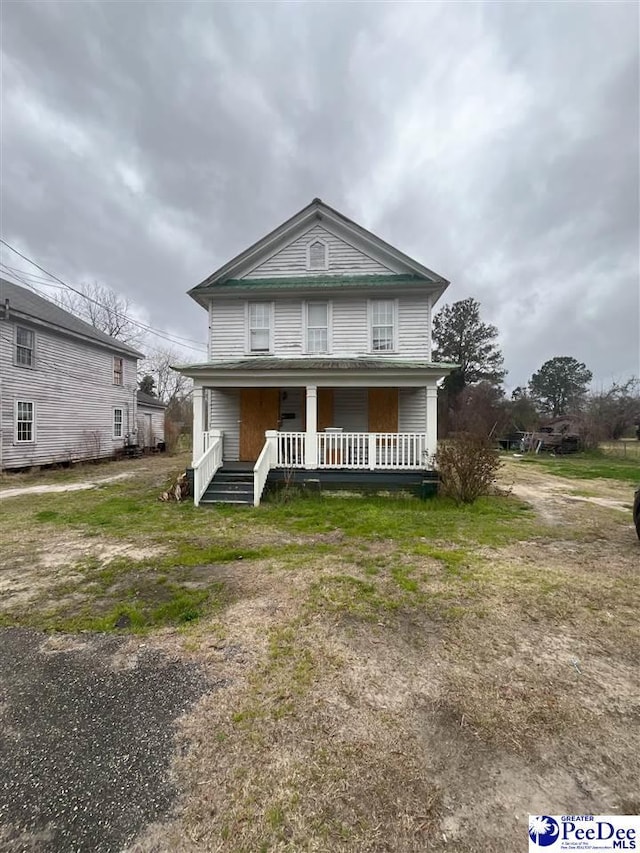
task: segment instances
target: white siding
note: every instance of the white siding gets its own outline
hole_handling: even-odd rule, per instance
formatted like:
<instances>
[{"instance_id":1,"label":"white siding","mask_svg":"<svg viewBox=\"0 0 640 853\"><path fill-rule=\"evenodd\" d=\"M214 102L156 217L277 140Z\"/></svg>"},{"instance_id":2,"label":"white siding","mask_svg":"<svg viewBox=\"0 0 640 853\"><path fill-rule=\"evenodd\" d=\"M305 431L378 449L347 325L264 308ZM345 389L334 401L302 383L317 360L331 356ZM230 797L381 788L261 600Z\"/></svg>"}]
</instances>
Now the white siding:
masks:
<instances>
[{"instance_id":1,"label":"white siding","mask_svg":"<svg viewBox=\"0 0 640 853\"><path fill-rule=\"evenodd\" d=\"M332 311L331 354L346 357L362 357L371 355L368 310L368 298L363 295L331 296ZM395 352L375 353L376 358L429 360L431 356L430 311L430 298L425 292L398 297L397 324L397 348ZM220 301L212 303L210 351L212 359L241 358L247 354L246 300ZM273 347L275 356L298 357L305 353L304 344L303 299L288 298L274 298L274 313ZM389 291L380 294L381 298L389 298Z\"/></svg>"},{"instance_id":2,"label":"white siding","mask_svg":"<svg viewBox=\"0 0 640 853\"><path fill-rule=\"evenodd\" d=\"M246 341L246 329L245 302L241 300L231 302L219 301L212 304L210 315L210 355L211 359L241 357L245 355Z\"/></svg>"},{"instance_id":3,"label":"white siding","mask_svg":"<svg viewBox=\"0 0 640 853\"><path fill-rule=\"evenodd\" d=\"M398 346L398 356L409 359L414 358L430 360L431 356L431 327L430 300L427 296L415 297L400 298L398 306L398 330L397 334Z\"/></svg>"},{"instance_id":4,"label":"white siding","mask_svg":"<svg viewBox=\"0 0 640 853\"><path fill-rule=\"evenodd\" d=\"M295 432L303 431L304 418L306 407L306 388L300 387L282 389L281 394L280 404L281 424L280 429L283 431ZM283 418L283 414L295 415L295 417ZM283 398L286 393L286 399Z\"/></svg>"},{"instance_id":5,"label":"white siding","mask_svg":"<svg viewBox=\"0 0 640 853\"><path fill-rule=\"evenodd\" d=\"M267 278L292 277L306 275L349 274L388 274L393 271L320 226L316 225L255 268L245 274L243 278ZM314 238L319 238L327 244L329 253L328 270L307 270L307 247Z\"/></svg>"},{"instance_id":6,"label":"white siding","mask_svg":"<svg viewBox=\"0 0 640 853\"><path fill-rule=\"evenodd\" d=\"M422 433L426 432L426 391L424 387L419 388L401 388L399 391L399 432L413 432Z\"/></svg>"},{"instance_id":7,"label":"white siding","mask_svg":"<svg viewBox=\"0 0 640 853\"><path fill-rule=\"evenodd\" d=\"M302 304L301 299L292 299L286 300L275 300L274 354L279 356L298 357L303 353L302 342L303 333Z\"/></svg>"},{"instance_id":8,"label":"white siding","mask_svg":"<svg viewBox=\"0 0 640 853\"><path fill-rule=\"evenodd\" d=\"M137 415L138 437L138 444L142 447L156 447L158 443L164 441L164 433L165 411L138 403Z\"/></svg>"},{"instance_id":9,"label":"white siding","mask_svg":"<svg viewBox=\"0 0 640 853\"><path fill-rule=\"evenodd\" d=\"M210 389L210 406L209 425L210 429L221 429L224 433L223 446L224 460L235 461L239 459L239 435L240 401L239 391L235 389L230 390Z\"/></svg>"},{"instance_id":10,"label":"white siding","mask_svg":"<svg viewBox=\"0 0 640 853\"><path fill-rule=\"evenodd\" d=\"M85 343L35 328L35 365L32 369L14 366L14 322L2 320L0 324L0 422L3 469L54 463L111 455L124 445L124 436L136 426L136 359L123 357L123 386L113 385L113 353L96 345ZM34 401L36 440L32 443L15 443L15 404L17 400ZM123 409L123 438L113 439L113 411L115 407Z\"/></svg>"},{"instance_id":11,"label":"white siding","mask_svg":"<svg viewBox=\"0 0 640 853\"><path fill-rule=\"evenodd\" d=\"M368 352L368 302L364 296L358 297L342 297L333 301L333 319L332 350L333 354L345 356L366 356Z\"/></svg>"}]
</instances>

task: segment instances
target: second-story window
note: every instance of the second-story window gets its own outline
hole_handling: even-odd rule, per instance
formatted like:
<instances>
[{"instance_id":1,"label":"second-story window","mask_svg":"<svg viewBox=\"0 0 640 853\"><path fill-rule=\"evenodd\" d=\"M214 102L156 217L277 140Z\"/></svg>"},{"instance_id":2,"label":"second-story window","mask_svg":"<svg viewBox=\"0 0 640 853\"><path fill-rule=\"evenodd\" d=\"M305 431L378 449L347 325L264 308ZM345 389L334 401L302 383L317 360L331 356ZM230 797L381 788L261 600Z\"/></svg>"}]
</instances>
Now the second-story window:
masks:
<instances>
[{"instance_id":1,"label":"second-story window","mask_svg":"<svg viewBox=\"0 0 640 853\"><path fill-rule=\"evenodd\" d=\"M113 384L121 386L123 385L123 359L120 357L113 357Z\"/></svg>"},{"instance_id":2,"label":"second-story window","mask_svg":"<svg viewBox=\"0 0 640 853\"><path fill-rule=\"evenodd\" d=\"M34 332L28 328L16 326L16 337L15 360L16 365L24 367L34 367Z\"/></svg>"},{"instance_id":3,"label":"second-story window","mask_svg":"<svg viewBox=\"0 0 640 853\"><path fill-rule=\"evenodd\" d=\"M253 353L267 353L271 351L272 326L272 313L270 303L253 302L255 303L249 303L248 310L249 336L249 350Z\"/></svg>"},{"instance_id":4,"label":"second-story window","mask_svg":"<svg viewBox=\"0 0 640 853\"><path fill-rule=\"evenodd\" d=\"M388 352L395 350L396 324L396 317L395 304L394 300L373 300L371 303L371 350L374 352Z\"/></svg>"},{"instance_id":5,"label":"second-story window","mask_svg":"<svg viewBox=\"0 0 640 853\"><path fill-rule=\"evenodd\" d=\"M307 303L306 329L307 331L307 344L306 348L308 353L324 353L328 352L329 345L328 341L329 337L329 307L328 303Z\"/></svg>"}]
</instances>

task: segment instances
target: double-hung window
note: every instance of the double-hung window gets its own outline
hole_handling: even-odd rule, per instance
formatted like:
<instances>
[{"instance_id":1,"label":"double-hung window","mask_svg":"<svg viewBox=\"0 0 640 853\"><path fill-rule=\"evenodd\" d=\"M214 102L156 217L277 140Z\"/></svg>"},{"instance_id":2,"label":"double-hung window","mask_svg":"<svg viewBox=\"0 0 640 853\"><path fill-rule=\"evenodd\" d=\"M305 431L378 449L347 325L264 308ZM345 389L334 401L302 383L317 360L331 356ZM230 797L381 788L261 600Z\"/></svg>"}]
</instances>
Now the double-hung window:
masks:
<instances>
[{"instance_id":1,"label":"double-hung window","mask_svg":"<svg viewBox=\"0 0 640 853\"><path fill-rule=\"evenodd\" d=\"M34 367L34 332L28 328L17 326L16 331L15 364L19 366L26 367Z\"/></svg>"},{"instance_id":2,"label":"double-hung window","mask_svg":"<svg viewBox=\"0 0 640 853\"><path fill-rule=\"evenodd\" d=\"M329 304L325 302L312 302L306 304L306 330L307 334L306 349L308 354L325 353L329 352Z\"/></svg>"},{"instance_id":3,"label":"double-hung window","mask_svg":"<svg viewBox=\"0 0 640 853\"><path fill-rule=\"evenodd\" d=\"M34 442L35 438L35 406L33 401L16 401L16 442L23 443Z\"/></svg>"},{"instance_id":4,"label":"double-hung window","mask_svg":"<svg viewBox=\"0 0 640 853\"><path fill-rule=\"evenodd\" d=\"M120 357L113 357L113 384L121 386L123 385L123 359Z\"/></svg>"},{"instance_id":5,"label":"double-hung window","mask_svg":"<svg viewBox=\"0 0 640 853\"><path fill-rule=\"evenodd\" d=\"M248 305L248 335L249 351L252 353L269 353L272 349L272 304L263 302L250 302Z\"/></svg>"},{"instance_id":6,"label":"double-hung window","mask_svg":"<svg viewBox=\"0 0 640 853\"><path fill-rule=\"evenodd\" d=\"M395 350L396 328L396 304L394 300L372 300L370 304L371 334L371 351L376 352L390 352Z\"/></svg>"},{"instance_id":7,"label":"double-hung window","mask_svg":"<svg viewBox=\"0 0 640 853\"><path fill-rule=\"evenodd\" d=\"M113 413L113 438L123 438L123 408L114 408Z\"/></svg>"}]
</instances>

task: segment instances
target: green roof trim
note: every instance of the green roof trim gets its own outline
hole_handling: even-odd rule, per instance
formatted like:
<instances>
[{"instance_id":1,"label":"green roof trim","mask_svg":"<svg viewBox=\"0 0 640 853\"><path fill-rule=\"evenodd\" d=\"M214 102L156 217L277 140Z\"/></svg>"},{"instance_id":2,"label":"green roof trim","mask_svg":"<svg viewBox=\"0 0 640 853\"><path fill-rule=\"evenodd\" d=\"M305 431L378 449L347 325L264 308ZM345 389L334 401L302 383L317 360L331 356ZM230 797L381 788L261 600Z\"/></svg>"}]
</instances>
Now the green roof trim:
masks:
<instances>
[{"instance_id":1,"label":"green roof trim","mask_svg":"<svg viewBox=\"0 0 640 853\"><path fill-rule=\"evenodd\" d=\"M205 288L211 292L218 292L230 290L280 290L294 289L298 290L319 288L376 287L427 284L437 285L439 283L417 275L406 275L390 274L388 275L311 275L303 276L253 279L249 278L239 279L229 279L225 281L212 284Z\"/></svg>"}]
</instances>

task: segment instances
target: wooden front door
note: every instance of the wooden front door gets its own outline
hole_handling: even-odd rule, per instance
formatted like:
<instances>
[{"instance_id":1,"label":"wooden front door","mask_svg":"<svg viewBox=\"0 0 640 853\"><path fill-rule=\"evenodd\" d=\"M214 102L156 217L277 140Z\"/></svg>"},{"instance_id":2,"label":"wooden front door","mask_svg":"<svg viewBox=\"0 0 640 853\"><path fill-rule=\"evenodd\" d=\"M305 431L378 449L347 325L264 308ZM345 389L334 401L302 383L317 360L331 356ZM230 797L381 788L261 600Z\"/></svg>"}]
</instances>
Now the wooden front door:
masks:
<instances>
[{"instance_id":1,"label":"wooden front door","mask_svg":"<svg viewBox=\"0 0 640 853\"><path fill-rule=\"evenodd\" d=\"M368 388L368 431L376 433L398 433L398 388Z\"/></svg>"},{"instance_id":2,"label":"wooden front door","mask_svg":"<svg viewBox=\"0 0 640 853\"><path fill-rule=\"evenodd\" d=\"M317 430L321 431L328 427L333 427L334 409L334 397L332 388L319 387L317 393Z\"/></svg>"},{"instance_id":3,"label":"wooden front door","mask_svg":"<svg viewBox=\"0 0 640 853\"><path fill-rule=\"evenodd\" d=\"M240 461L256 461L265 444L265 430L278 430L280 394L278 388L246 388L241 390L240 411L240 434L239 455Z\"/></svg>"}]
</instances>

